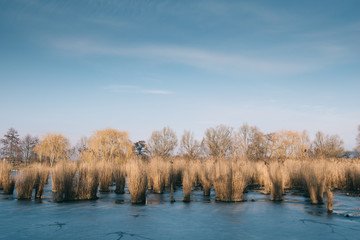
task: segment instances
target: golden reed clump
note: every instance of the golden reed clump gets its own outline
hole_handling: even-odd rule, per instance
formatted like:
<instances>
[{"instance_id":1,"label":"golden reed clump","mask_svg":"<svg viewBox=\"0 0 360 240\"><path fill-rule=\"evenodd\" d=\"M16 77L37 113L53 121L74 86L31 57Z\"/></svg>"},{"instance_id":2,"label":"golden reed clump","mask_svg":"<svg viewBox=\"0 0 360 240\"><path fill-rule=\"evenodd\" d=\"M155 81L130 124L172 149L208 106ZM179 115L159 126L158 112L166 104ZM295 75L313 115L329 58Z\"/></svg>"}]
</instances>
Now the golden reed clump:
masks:
<instances>
[{"instance_id":1,"label":"golden reed clump","mask_svg":"<svg viewBox=\"0 0 360 240\"><path fill-rule=\"evenodd\" d=\"M56 200L59 202L64 201L74 200L74 179L76 172L76 163L73 162L63 161L56 165L52 172L53 176L52 180L53 185L53 189L55 190L57 196Z\"/></svg>"},{"instance_id":2,"label":"golden reed clump","mask_svg":"<svg viewBox=\"0 0 360 240\"><path fill-rule=\"evenodd\" d=\"M96 164L92 162L83 163L85 162L81 163L80 163L77 169L77 173L75 176L74 183L75 187L74 188L73 199L76 200L92 200L97 199L97 192L99 184L99 176L98 171L96 167Z\"/></svg>"},{"instance_id":3,"label":"golden reed clump","mask_svg":"<svg viewBox=\"0 0 360 240\"><path fill-rule=\"evenodd\" d=\"M302 176L305 181L306 185L306 190L309 194L311 199L312 204L322 204L323 202L323 195L324 195L328 180L327 175L328 177L328 169L327 164L326 162L322 160L317 160L319 161L308 161L304 162L301 168L301 170Z\"/></svg>"},{"instance_id":4,"label":"golden reed clump","mask_svg":"<svg viewBox=\"0 0 360 240\"><path fill-rule=\"evenodd\" d=\"M228 159L222 159L216 161L214 165L215 167L215 172L213 182L217 201L232 202L243 201L243 193L246 188L250 182L252 174L251 166L248 162L244 161L239 161Z\"/></svg>"},{"instance_id":5,"label":"golden reed clump","mask_svg":"<svg viewBox=\"0 0 360 240\"><path fill-rule=\"evenodd\" d=\"M97 198L97 192L99 184L99 180L97 167L96 163L92 162L83 162L78 165L74 162L64 161L56 165L53 171L53 187L57 195L57 201L86 200L91 200Z\"/></svg>"},{"instance_id":6,"label":"golden reed clump","mask_svg":"<svg viewBox=\"0 0 360 240\"><path fill-rule=\"evenodd\" d=\"M15 185L15 181L11 174L12 167L11 164L7 163L4 161L2 162L0 162L0 189L3 189L3 193L6 194L13 194L14 189Z\"/></svg>"},{"instance_id":7,"label":"golden reed clump","mask_svg":"<svg viewBox=\"0 0 360 240\"><path fill-rule=\"evenodd\" d=\"M285 194L285 183L286 179L285 172L283 164L279 162L273 161L268 164L268 174L270 182L270 186L271 200L274 201L281 201L282 199L282 195Z\"/></svg>"},{"instance_id":8,"label":"golden reed clump","mask_svg":"<svg viewBox=\"0 0 360 240\"><path fill-rule=\"evenodd\" d=\"M151 159L147 165L147 171L149 188L153 188L152 189L154 193L162 194L165 188L166 184L169 184L170 180L170 164L169 160L166 160L160 157L155 157Z\"/></svg>"},{"instance_id":9,"label":"golden reed clump","mask_svg":"<svg viewBox=\"0 0 360 240\"><path fill-rule=\"evenodd\" d=\"M191 193L194 187L195 181L196 183L197 177L196 170L194 166L194 163L187 161L186 161L182 169L182 182L184 197L183 201L186 202L190 202L191 198L190 200Z\"/></svg>"},{"instance_id":10,"label":"golden reed clump","mask_svg":"<svg viewBox=\"0 0 360 240\"><path fill-rule=\"evenodd\" d=\"M210 196L210 193L213 182L212 181L214 174L214 160L210 159L203 159L205 160L200 160L196 161L195 166L198 178L203 190L203 195L206 196Z\"/></svg>"},{"instance_id":11,"label":"golden reed clump","mask_svg":"<svg viewBox=\"0 0 360 240\"><path fill-rule=\"evenodd\" d=\"M113 183L113 167L114 163L109 161L100 161L97 165L96 167L98 171L99 178L100 192L110 192L110 187Z\"/></svg>"},{"instance_id":12,"label":"golden reed clump","mask_svg":"<svg viewBox=\"0 0 360 240\"><path fill-rule=\"evenodd\" d=\"M127 162L126 169L127 175L129 179L129 190L131 197L131 203L136 204L145 204L146 202L147 182L147 178L146 163L143 161L139 159L132 159Z\"/></svg>"},{"instance_id":13,"label":"golden reed clump","mask_svg":"<svg viewBox=\"0 0 360 240\"><path fill-rule=\"evenodd\" d=\"M44 190L45 185L48 181L49 177L49 167L46 166L41 164L34 164L32 167L34 170L36 174L36 178L34 187L35 189L35 198L41 198L42 195Z\"/></svg>"},{"instance_id":14,"label":"golden reed clump","mask_svg":"<svg viewBox=\"0 0 360 240\"><path fill-rule=\"evenodd\" d=\"M112 171L113 176L113 180L114 180L116 185L115 192L115 193L120 194L124 194L125 192L126 176L126 172L125 165L121 164L115 164L115 166L113 166L113 173Z\"/></svg>"},{"instance_id":15,"label":"golden reed clump","mask_svg":"<svg viewBox=\"0 0 360 240\"><path fill-rule=\"evenodd\" d=\"M17 199L22 200L27 200L31 199L34 186L36 181L37 176L37 172L34 168L30 168L25 170L21 170L16 177L16 185L17 195Z\"/></svg>"}]
</instances>

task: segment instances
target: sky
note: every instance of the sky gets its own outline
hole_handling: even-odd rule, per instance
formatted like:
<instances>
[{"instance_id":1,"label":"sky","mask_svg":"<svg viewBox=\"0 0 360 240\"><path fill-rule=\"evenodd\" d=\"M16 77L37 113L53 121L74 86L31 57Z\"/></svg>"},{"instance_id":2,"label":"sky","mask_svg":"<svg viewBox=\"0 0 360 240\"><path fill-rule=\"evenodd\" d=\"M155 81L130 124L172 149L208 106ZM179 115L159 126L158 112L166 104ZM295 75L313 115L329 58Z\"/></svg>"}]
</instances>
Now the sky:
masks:
<instances>
[{"instance_id":1,"label":"sky","mask_svg":"<svg viewBox=\"0 0 360 240\"><path fill-rule=\"evenodd\" d=\"M308 131L312 139L318 130L328 134L338 134L344 141L345 149L352 150L356 144L357 127L360 123L360 1L355 0L293 1L189 1L164 1L66 0L61 1L43 0L0 0L0 133L2 137L11 126L22 136L29 134L41 137L47 133L61 133L68 137L74 146L82 136L90 136L94 131L110 127L129 132L131 141L147 140L153 131L169 125L180 138L184 130L192 130L200 140L206 129L222 124L238 128L244 123L255 126L267 133L281 130Z\"/></svg>"}]
</instances>

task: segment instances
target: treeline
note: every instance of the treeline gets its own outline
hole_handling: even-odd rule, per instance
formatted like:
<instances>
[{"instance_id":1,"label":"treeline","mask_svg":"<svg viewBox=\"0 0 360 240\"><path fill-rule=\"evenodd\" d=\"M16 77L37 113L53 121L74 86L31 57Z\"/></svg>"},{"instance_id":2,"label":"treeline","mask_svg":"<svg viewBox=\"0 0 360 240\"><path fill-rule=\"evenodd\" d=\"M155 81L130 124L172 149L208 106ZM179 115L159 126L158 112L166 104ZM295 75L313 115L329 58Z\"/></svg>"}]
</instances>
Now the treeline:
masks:
<instances>
[{"instance_id":1,"label":"treeline","mask_svg":"<svg viewBox=\"0 0 360 240\"><path fill-rule=\"evenodd\" d=\"M293 159L316 158L337 158L345 156L345 150L343 146L343 140L337 135L326 135L320 131L316 133L315 139L311 141L307 132L288 131L284 130L271 133L264 133L256 127L245 124L238 129L222 125L206 129L203 139L199 142L191 131L185 131L179 140L172 128L167 127L153 132L148 141L131 142L127 132L113 129L108 129L95 131L90 137L83 137L75 146L71 146L69 139L61 134L47 134L40 139L30 135L20 138L18 132L11 127L1 140L1 155L10 163L15 164L36 162L47 163L52 166L58 161L70 159L87 161L92 160L101 160L109 162L115 161L122 162L135 155L145 158L159 157L163 158L180 157L188 159L204 159L210 157L214 158L258 160L265 159ZM357 150L360 150L360 125L357 140Z\"/></svg>"}]
</instances>

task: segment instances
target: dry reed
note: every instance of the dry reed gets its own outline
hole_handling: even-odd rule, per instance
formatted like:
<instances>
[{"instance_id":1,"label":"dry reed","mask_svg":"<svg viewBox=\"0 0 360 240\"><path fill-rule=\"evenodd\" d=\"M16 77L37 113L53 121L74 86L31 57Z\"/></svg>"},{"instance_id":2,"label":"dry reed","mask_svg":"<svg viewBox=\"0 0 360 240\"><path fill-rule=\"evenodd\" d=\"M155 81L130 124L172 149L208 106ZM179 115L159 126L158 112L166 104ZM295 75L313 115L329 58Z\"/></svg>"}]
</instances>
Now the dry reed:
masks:
<instances>
[{"instance_id":1,"label":"dry reed","mask_svg":"<svg viewBox=\"0 0 360 240\"><path fill-rule=\"evenodd\" d=\"M283 168L284 168L282 164L278 162L273 162L269 163L268 168L269 178L271 183L270 187L271 199L273 201L280 201L282 200L282 196L285 192L284 188L285 186L285 173Z\"/></svg>"},{"instance_id":2,"label":"dry reed","mask_svg":"<svg viewBox=\"0 0 360 240\"><path fill-rule=\"evenodd\" d=\"M0 162L0 190L2 187L4 195L5 194L13 194L14 189L15 185L15 181L11 174L12 167L11 164L9 164L5 162Z\"/></svg>"},{"instance_id":3,"label":"dry reed","mask_svg":"<svg viewBox=\"0 0 360 240\"><path fill-rule=\"evenodd\" d=\"M302 175L306 183L306 189L310 195L311 201L314 204L322 204L323 202L323 197L327 183L327 172L328 172L327 168L326 163L323 159L319 161L305 162L304 163L301 169Z\"/></svg>"},{"instance_id":4,"label":"dry reed","mask_svg":"<svg viewBox=\"0 0 360 240\"><path fill-rule=\"evenodd\" d=\"M41 198L42 195L44 190L45 185L48 181L49 175L49 169L47 166L39 164L36 164L32 166L32 167L36 173L35 188L35 198Z\"/></svg>"},{"instance_id":5,"label":"dry reed","mask_svg":"<svg viewBox=\"0 0 360 240\"><path fill-rule=\"evenodd\" d=\"M206 196L210 196L211 187L212 185L212 181L214 173L214 161L211 159L207 159L205 160L197 161L196 166L197 175L201 184L203 191L203 195Z\"/></svg>"},{"instance_id":6,"label":"dry reed","mask_svg":"<svg viewBox=\"0 0 360 240\"><path fill-rule=\"evenodd\" d=\"M167 161L159 157L153 157L148 164L147 169L148 178L150 183L151 183L152 187L154 193L162 194L165 188L166 183L168 183L170 178L170 164L168 160Z\"/></svg>"},{"instance_id":7,"label":"dry reed","mask_svg":"<svg viewBox=\"0 0 360 240\"><path fill-rule=\"evenodd\" d=\"M53 188L55 189L57 196L56 200L59 202L73 200L74 198L74 179L76 172L76 164L72 162L67 162L63 161L63 162L58 163L55 167L53 171Z\"/></svg>"},{"instance_id":8,"label":"dry reed","mask_svg":"<svg viewBox=\"0 0 360 240\"><path fill-rule=\"evenodd\" d=\"M126 173L125 166L121 165L116 165L113 169L113 178L115 182L116 186L115 193L120 194L124 194L125 192L126 177Z\"/></svg>"},{"instance_id":9,"label":"dry reed","mask_svg":"<svg viewBox=\"0 0 360 240\"><path fill-rule=\"evenodd\" d=\"M20 171L16 177L16 181L17 197L18 200L27 200L31 199L32 195L33 188L35 184L37 175L37 173L35 169L28 169Z\"/></svg>"},{"instance_id":10,"label":"dry reed","mask_svg":"<svg viewBox=\"0 0 360 240\"><path fill-rule=\"evenodd\" d=\"M145 163L141 160L137 159L133 159L128 162L126 167L127 171L127 175L129 179L129 190L131 197L131 203L136 204L145 204L146 202L147 180L147 176Z\"/></svg>"},{"instance_id":11,"label":"dry reed","mask_svg":"<svg viewBox=\"0 0 360 240\"><path fill-rule=\"evenodd\" d=\"M243 201L243 193L250 181L252 173L249 163L244 161L226 160L219 161L219 159L215 164L215 172L213 181L215 190L216 198L217 201L234 202Z\"/></svg>"},{"instance_id":12,"label":"dry reed","mask_svg":"<svg viewBox=\"0 0 360 240\"><path fill-rule=\"evenodd\" d=\"M113 171L113 164L112 162L108 162L102 161L98 164L97 169L98 167L99 178L100 192L110 192L110 187L113 183L113 177L112 179Z\"/></svg>"},{"instance_id":13,"label":"dry reed","mask_svg":"<svg viewBox=\"0 0 360 240\"><path fill-rule=\"evenodd\" d=\"M183 201L186 202L190 202L190 196L194 186L194 182L196 181L196 171L192 168L191 164L187 164L184 168L182 172L182 181L184 198Z\"/></svg>"},{"instance_id":14,"label":"dry reed","mask_svg":"<svg viewBox=\"0 0 360 240\"><path fill-rule=\"evenodd\" d=\"M74 200L92 200L97 199L97 190L99 185L98 178L98 172L95 163L88 162L90 163L81 163L78 168L77 174L75 176L75 191L73 195Z\"/></svg>"}]
</instances>

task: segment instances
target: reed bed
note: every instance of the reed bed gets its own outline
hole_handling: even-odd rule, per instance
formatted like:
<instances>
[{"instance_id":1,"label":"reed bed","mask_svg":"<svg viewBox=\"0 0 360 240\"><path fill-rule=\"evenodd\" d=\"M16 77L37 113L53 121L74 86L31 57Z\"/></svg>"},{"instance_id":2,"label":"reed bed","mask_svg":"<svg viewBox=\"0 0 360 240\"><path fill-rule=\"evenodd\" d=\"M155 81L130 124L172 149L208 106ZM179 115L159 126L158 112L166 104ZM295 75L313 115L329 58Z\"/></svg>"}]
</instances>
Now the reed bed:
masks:
<instances>
[{"instance_id":1,"label":"reed bed","mask_svg":"<svg viewBox=\"0 0 360 240\"><path fill-rule=\"evenodd\" d=\"M169 159L157 158L147 160L135 159L129 159L127 164L117 164L113 162L102 162L96 163L95 161L77 162L63 161L58 163L52 169L40 164L30 166L26 169L19 171L15 180L11 174L11 165L4 162L0 163L0 184L4 194L12 194L15 184L19 199L31 199L35 188L35 198L41 198L47 181L51 172L53 190L57 201L65 201L97 199L98 191L109 191L109 187L115 182L116 186L115 193L125 194L125 184L127 180L132 204L144 204L146 200L146 195L149 183L154 193L161 194L170 188L171 194L171 202L175 201L173 192L182 187L185 202L191 201L191 193L196 187L201 186L204 196L209 196L212 185L215 189L215 201L232 202L244 201L249 184L252 188L256 187L266 194L270 194L270 200L281 201L287 189L297 189L303 191L305 197L309 197L312 204L327 204L328 211L332 213L334 198L332 189L346 190L358 195L360 188L360 160L336 159L298 159L253 161L242 159L210 159L192 160L179 158Z\"/></svg>"}]
</instances>

